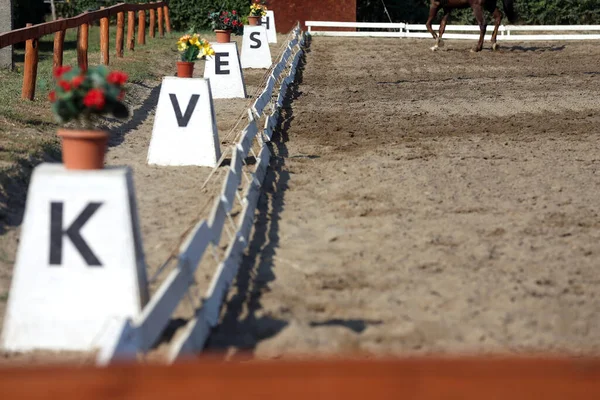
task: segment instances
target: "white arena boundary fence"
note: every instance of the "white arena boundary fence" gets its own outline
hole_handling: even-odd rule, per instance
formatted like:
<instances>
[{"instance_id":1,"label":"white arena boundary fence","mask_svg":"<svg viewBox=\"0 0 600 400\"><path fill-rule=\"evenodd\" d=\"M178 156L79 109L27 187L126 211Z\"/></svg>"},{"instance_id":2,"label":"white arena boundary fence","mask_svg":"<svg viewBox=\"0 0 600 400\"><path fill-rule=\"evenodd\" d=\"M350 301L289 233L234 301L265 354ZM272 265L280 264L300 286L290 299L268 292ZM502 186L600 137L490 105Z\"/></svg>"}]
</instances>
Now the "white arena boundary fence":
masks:
<instances>
[{"instance_id":1,"label":"white arena boundary fence","mask_svg":"<svg viewBox=\"0 0 600 400\"><path fill-rule=\"evenodd\" d=\"M222 304L237 273L242 260L244 250L248 246L261 187L265 177L271 154L266 143L270 141L278 120L280 111L289 86L295 79L298 64L303 53L305 34L298 25L291 32L286 47L278 61L272 68L264 89L248 111L249 123L242 131L230 152L232 156L220 194L216 198L208 220L201 221L194 227L180 247L177 259L177 267L169 273L139 316L132 320L122 321L114 327L114 332L99 351L96 360L97 365L106 365L122 359L132 359L149 352L162 336L169 324L177 307L194 285L194 275L201 260L206 251L213 250L213 257L218 258L214 248L220 244L222 233L226 232L229 243L223 257L219 262L210 284L195 315L169 343L168 362L172 362L180 357L201 352L211 331L218 323ZM243 170L244 161L251 153L256 159L254 170L250 175ZM231 214L237 200L241 210L235 221ZM260 149L256 155L253 148L256 143ZM264 126L257 126L260 120L264 120ZM278 92L274 89L279 83L280 87Z\"/></svg>"},{"instance_id":2,"label":"white arena boundary fence","mask_svg":"<svg viewBox=\"0 0 600 400\"><path fill-rule=\"evenodd\" d=\"M427 30L425 24L391 23L347 22L315 21L305 21L309 35L316 36L370 37L428 38L432 39L431 35ZM543 41L566 40L600 40L600 25L501 25L499 28L498 41ZM443 39L479 39L479 25L447 25ZM342 31L320 30L324 28L347 28L370 29L369 31ZM489 40L493 31L493 25L487 25L486 39ZM433 25L433 29L437 32L440 25Z\"/></svg>"}]
</instances>

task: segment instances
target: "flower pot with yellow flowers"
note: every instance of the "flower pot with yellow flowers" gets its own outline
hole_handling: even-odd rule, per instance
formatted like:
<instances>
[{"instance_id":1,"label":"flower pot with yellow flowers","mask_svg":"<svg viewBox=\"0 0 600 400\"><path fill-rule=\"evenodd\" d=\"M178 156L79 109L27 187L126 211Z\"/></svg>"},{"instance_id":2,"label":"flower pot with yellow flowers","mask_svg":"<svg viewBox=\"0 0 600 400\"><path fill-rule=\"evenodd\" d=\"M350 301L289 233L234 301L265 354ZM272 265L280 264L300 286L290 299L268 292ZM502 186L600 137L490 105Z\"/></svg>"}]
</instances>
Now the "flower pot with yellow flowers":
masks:
<instances>
[{"instance_id":1,"label":"flower pot with yellow flowers","mask_svg":"<svg viewBox=\"0 0 600 400\"><path fill-rule=\"evenodd\" d=\"M190 78L193 76L194 63L198 60L204 59L208 56L213 56L215 53L211 45L207 40L200 38L198 34L191 35L187 34L178 39L177 45L182 60L177 62L177 77Z\"/></svg>"},{"instance_id":2,"label":"flower pot with yellow flowers","mask_svg":"<svg viewBox=\"0 0 600 400\"><path fill-rule=\"evenodd\" d=\"M262 18L263 17L267 15L267 7L264 5L255 3L250 6L250 13L248 17L248 21L250 26L259 26Z\"/></svg>"},{"instance_id":3,"label":"flower pot with yellow flowers","mask_svg":"<svg viewBox=\"0 0 600 400\"><path fill-rule=\"evenodd\" d=\"M129 77L121 71L110 71L104 66L91 67L85 70L68 66L62 66L54 69L55 89L49 93L49 99L52 104L52 110L58 122L65 124L74 121L75 127L58 129L58 135L61 139L63 160L65 167L72 170L87 170L102 169L109 137L108 132L96 129L93 124L100 115L111 115L116 118L123 119L129 117L129 110L123 102L125 91L124 85Z\"/></svg>"}]
</instances>

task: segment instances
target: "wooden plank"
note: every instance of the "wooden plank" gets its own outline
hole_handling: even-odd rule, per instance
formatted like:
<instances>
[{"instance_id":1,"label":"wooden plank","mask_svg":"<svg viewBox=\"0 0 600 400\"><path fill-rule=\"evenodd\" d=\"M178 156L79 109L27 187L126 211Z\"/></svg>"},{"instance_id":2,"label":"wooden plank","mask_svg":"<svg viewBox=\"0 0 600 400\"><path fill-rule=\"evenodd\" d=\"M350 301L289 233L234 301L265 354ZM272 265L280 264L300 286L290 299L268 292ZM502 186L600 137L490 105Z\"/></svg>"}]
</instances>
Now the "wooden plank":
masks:
<instances>
[{"instance_id":1,"label":"wooden plank","mask_svg":"<svg viewBox=\"0 0 600 400\"><path fill-rule=\"evenodd\" d=\"M109 65L109 17L104 17L100 19L100 40L101 62L104 65Z\"/></svg>"},{"instance_id":2,"label":"wooden plank","mask_svg":"<svg viewBox=\"0 0 600 400\"><path fill-rule=\"evenodd\" d=\"M128 49L133 52L135 45L135 40L134 36L135 28L135 11L128 11L127 33L127 37Z\"/></svg>"},{"instance_id":3,"label":"wooden plank","mask_svg":"<svg viewBox=\"0 0 600 400\"><path fill-rule=\"evenodd\" d=\"M226 213L230 213L233 207L235 199L235 195L238 187L241 181L241 175L234 173L230 168L223 183L221 194L221 199L225 204Z\"/></svg>"},{"instance_id":4,"label":"wooden plank","mask_svg":"<svg viewBox=\"0 0 600 400\"><path fill-rule=\"evenodd\" d=\"M214 245L218 245L221 236L225 221L227 212L226 211L226 205L219 197L215 200L215 204L211 212L211 215L209 219L209 224L211 231L211 239Z\"/></svg>"},{"instance_id":5,"label":"wooden plank","mask_svg":"<svg viewBox=\"0 0 600 400\"><path fill-rule=\"evenodd\" d=\"M405 27L406 23L384 23L374 22L376 23L368 22L350 22L328 21L306 21L305 24L308 27L339 27L362 28L369 28L392 29L401 29Z\"/></svg>"},{"instance_id":6,"label":"wooden plank","mask_svg":"<svg viewBox=\"0 0 600 400\"><path fill-rule=\"evenodd\" d=\"M140 315L134 322L138 337L138 344L140 351L147 352L154 345L169 323L172 314L192 283L193 283L193 277L188 268L179 268L170 272L157 291L152 297Z\"/></svg>"},{"instance_id":7,"label":"wooden plank","mask_svg":"<svg viewBox=\"0 0 600 400\"><path fill-rule=\"evenodd\" d=\"M169 13L169 9L167 5L164 5L163 8L165 19L165 25L167 33L170 33L171 31L171 27Z\"/></svg>"},{"instance_id":8,"label":"wooden plank","mask_svg":"<svg viewBox=\"0 0 600 400\"><path fill-rule=\"evenodd\" d=\"M139 10L138 13L138 44L143 45L145 45L145 33L146 35L145 26L145 13L143 10Z\"/></svg>"},{"instance_id":9,"label":"wooden plank","mask_svg":"<svg viewBox=\"0 0 600 400\"><path fill-rule=\"evenodd\" d=\"M124 24L125 26L124 17L124 12L119 12L117 15L117 21L116 44L116 56L121 59L124 55L123 49L124 45Z\"/></svg>"},{"instance_id":10,"label":"wooden plank","mask_svg":"<svg viewBox=\"0 0 600 400\"><path fill-rule=\"evenodd\" d=\"M163 38L164 36L164 11L163 7L159 7L157 8L158 20L158 27L159 37Z\"/></svg>"},{"instance_id":11,"label":"wooden plank","mask_svg":"<svg viewBox=\"0 0 600 400\"><path fill-rule=\"evenodd\" d=\"M258 129L255 121L251 121L244 130L240 139L237 146L241 151L244 157L247 157L252 144L254 138L258 132Z\"/></svg>"},{"instance_id":12,"label":"wooden plank","mask_svg":"<svg viewBox=\"0 0 600 400\"><path fill-rule=\"evenodd\" d=\"M87 70L88 66L88 42L89 26L86 22L78 27L78 34L77 53L78 65L83 71Z\"/></svg>"},{"instance_id":13,"label":"wooden plank","mask_svg":"<svg viewBox=\"0 0 600 400\"><path fill-rule=\"evenodd\" d=\"M497 357L378 359L343 358L325 359L268 360L248 362L224 362L221 355L167 365L150 365L120 364L105 368L82 366L0 367L0 393L7 399L72 400L129 399L162 400L166 398L198 398L201 392L202 398L230 400L244 398L304 400L309 399L341 399L354 400L369 398L384 400L408 399L413 400L537 400L597 400L600 396L600 361L596 358L501 358Z\"/></svg>"},{"instance_id":14,"label":"wooden plank","mask_svg":"<svg viewBox=\"0 0 600 400\"><path fill-rule=\"evenodd\" d=\"M187 323L182 333L175 338L169 350L168 361L171 363L180 358L200 352L204 346L211 332L211 328L206 319L204 309L200 309L195 318L194 318Z\"/></svg>"},{"instance_id":15,"label":"wooden plank","mask_svg":"<svg viewBox=\"0 0 600 400\"><path fill-rule=\"evenodd\" d=\"M241 259L242 253L247 243L238 233L230 243L226 252L225 259L219 265L207 292L207 297L203 306L208 324L213 328L218 323L221 306L224 298L229 290L231 284L237 273Z\"/></svg>"},{"instance_id":16,"label":"wooden plank","mask_svg":"<svg viewBox=\"0 0 600 400\"><path fill-rule=\"evenodd\" d=\"M63 65L63 53L65 33L67 33L64 30L56 32L54 37L53 52L53 68L55 68Z\"/></svg>"},{"instance_id":17,"label":"wooden plank","mask_svg":"<svg viewBox=\"0 0 600 400\"><path fill-rule=\"evenodd\" d=\"M155 37L156 25L156 10L154 9L150 9L149 12L149 35L150 39Z\"/></svg>"},{"instance_id":18,"label":"wooden plank","mask_svg":"<svg viewBox=\"0 0 600 400\"><path fill-rule=\"evenodd\" d=\"M22 88L22 99L34 100L37 76L39 42L38 39L31 39L26 41L24 67L24 74Z\"/></svg>"},{"instance_id":19,"label":"wooden plank","mask_svg":"<svg viewBox=\"0 0 600 400\"><path fill-rule=\"evenodd\" d=\"M231 168L234 172L235 173L241 176L242 172L242 166L244 158L245 158L243 153L242 152L239 148L235 147L232 158L231 167Z\"/></svg>"},{"instance_id":20,"label":"wooden plank","mask_svg":"<svg viewBox=\"0 0 600 400\"><path fill-rule=\"evenodd\" d=\"M200 221L179 248L180 258L184 258L188 260L190 268L195 271L207 247L211 240L211 235L212 233L207 221Z\"/></svg>"}]
</instances>

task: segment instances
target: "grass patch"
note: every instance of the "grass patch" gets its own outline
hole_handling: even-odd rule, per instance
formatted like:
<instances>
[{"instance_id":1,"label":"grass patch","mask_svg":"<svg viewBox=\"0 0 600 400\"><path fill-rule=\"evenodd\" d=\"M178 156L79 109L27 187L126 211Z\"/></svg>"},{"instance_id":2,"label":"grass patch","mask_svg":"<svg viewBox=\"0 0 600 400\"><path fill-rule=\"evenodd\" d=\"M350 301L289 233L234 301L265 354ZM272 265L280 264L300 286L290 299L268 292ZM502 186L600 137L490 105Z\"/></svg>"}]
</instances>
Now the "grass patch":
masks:
<instances>
[{"instance_id":1,"label":"grass patch","mask_svg":"<svg viewBox=\"0 0 600 400\"><path fill-rule=\"evenodd\" d=\"M47 98L53 84L52 78L53 34L40 38L39 49L39 58L36 87L35 101L21 100L21 91L23 79L23 70L24 50L15 50L15 71L0 71L0 125L0 173L12 164L26 159L37 158L43 154L61 157L55 132L59 125L55 122ZM117 58L115 54L115 45L116 27L112 26L110 36L110 68L126 71L132 83L159 79L174 72L177 58L175 39L179 34L174 32L164 38L146 38L146 46L136 44L134 51L125 50L125 58ZM76 44L76 29L71 29L66 32L63 60L64 65L77 65ZM95 65L100 63L99 27L91 26L89 35L88 64Z\"/></svg>"}]
</instances>

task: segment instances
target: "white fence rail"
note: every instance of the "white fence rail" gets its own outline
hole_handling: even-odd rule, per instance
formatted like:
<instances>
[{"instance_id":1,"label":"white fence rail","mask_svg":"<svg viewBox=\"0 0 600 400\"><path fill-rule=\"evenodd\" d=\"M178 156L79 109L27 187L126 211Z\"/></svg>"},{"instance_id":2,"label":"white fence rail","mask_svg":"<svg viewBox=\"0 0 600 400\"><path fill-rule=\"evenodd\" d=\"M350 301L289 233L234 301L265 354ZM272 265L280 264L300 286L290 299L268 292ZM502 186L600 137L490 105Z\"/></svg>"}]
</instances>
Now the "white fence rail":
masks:
<instances>
[{"instance_id":1,"label":"white fence rail","mask_svg":"<svg viewBox=\"0 0 600 400\"><path fill-rule=\"evenodd\" d=\"M308 33L314 36L376 37L426 38L431 38L431 34L427 30L425 24L387 23L347 22L317 21L306 21L305 24L308 29ZM563 40L600 40L600 25L500 25L499 30L498 41L540 41ZM479 38L479 27L475 25L447 25L444 37L448 39L464 39L471 40ZM379 31L337 31L317 30L313 28L346 28L379 29ZM487 25L486 37L489 41L493 29L493 25ZM542 34L523 34L514 32L545 32ZM433 25L433 29L437 32L440 25Z\"/></svg>"},{"instance_id":2,"label":"white fence rail","mask_svg":"<svg viewBox=\"0 0 600 400\"><path fill-rule=\"evenodd\" d=\"M244 250L248 245L261 186L269 163L270 153L266 144L270 139L279 115L279 110L290 83L294 80L299 59L303 52L304 36L297 25L282 56L274 67L262 93L257 99L249 112L250 120L237 142L231 149L232 159L220 194L216 199L208 220L198 223L180 248L177 268L170 272L141 314L132 321L123 321L115 333L113 341L100 350L97 360L97 364L104 365L122 358L133 358L139 353L148 353L157 342L169 324L175 310L194 283L194 274L206 250L219 244L223 231L228 233L230 241L223 259L219 264L201 305L193 317L170 344L168 358L170 362L183 355L201 351L213 327L218 323L222 303L238 270ZM243 162L251 153L256 156L256 166L250 177L243 171ZM230 213L237 199L240 203L242 210L235 223ZM244 174L248 184L241 197L237 189L244 183ZM265 117L264 131L259 132L257 120ZM255 140L261 145L258 155L254 154L252 147ZM280 74L289 67L289 74L283 80ZM279 93L273 93L277 82L281 82ZM271 113L266 115L269 104Z\"/></svg>"}]
</instances>

